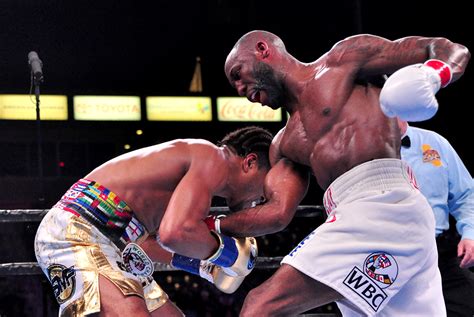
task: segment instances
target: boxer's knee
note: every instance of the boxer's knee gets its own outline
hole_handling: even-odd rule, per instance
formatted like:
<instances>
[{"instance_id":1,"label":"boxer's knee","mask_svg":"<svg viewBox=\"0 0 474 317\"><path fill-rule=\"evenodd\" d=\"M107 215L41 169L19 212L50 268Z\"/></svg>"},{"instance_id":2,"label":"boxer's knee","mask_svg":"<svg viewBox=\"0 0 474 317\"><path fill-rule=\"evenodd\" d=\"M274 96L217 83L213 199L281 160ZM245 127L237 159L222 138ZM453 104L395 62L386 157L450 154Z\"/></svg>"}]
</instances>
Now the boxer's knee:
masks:
<instances>
[{"instance_id":1,"label":"boxer's knee","mask_svg":"<svg viewBox=\"0 0 474 317\"><path fill-rule=\"evenodd\" d=\"M239 316L242 317L261 316L263 315L258 312L259 305L258 298L256 294L257 290L258 289L252 289L247 295L244 302Z\"/></svg>"},{"instance_id":2,"label":"boxer's knee","mask_svg":"<svg viewBox=\"0 0 474 317\"><path fill-rule=\"evenodd\" d=\"M185 317L184 313L172 302L171 301L167 301L166 303L159 308L155 310L151 313L151 317L158 317L162 316L173 317Z\"/></svg>"},{"instance_id":3,"label":"boxer's knee","mask_svg":"<svg viewBox=\"0 0 474 317\"><path fill-rule=\"evenodd\" d=\"M150 316L144 299L137 295L126 295L114 284L110 280L100 274L99 277L100 301L101 316L132 316L141 317Z\"/></svg>"},{"instance_id":4,"label":"boxer's knee","mask_svg":"<svg viewBox=\"0 0 474 317\"><path fill-rule=\"evenodd\" d=\"M272 295L267 289L262 286L255 288L249 292L245 299L242 309L240 313L240 317L266 316L270 315L274 315L277 311L272 303L274 303L271 299Z\"/></svg>"}]
</instances>

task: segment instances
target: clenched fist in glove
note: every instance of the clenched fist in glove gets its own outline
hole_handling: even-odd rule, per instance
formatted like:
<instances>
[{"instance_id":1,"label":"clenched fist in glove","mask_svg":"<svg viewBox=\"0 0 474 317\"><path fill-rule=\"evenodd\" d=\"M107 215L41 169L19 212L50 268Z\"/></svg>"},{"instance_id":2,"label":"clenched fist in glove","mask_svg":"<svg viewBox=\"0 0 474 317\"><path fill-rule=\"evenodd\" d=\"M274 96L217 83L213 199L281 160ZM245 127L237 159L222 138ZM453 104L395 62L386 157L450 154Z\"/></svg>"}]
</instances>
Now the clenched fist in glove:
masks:
<instances>
[{"instance_id":1,"label":"clenched fist in glove","mask_svg":"<svg viewBox=\"0 0 474 317\"><path fill-rule=\"evenodd\" d=\"M452 78L452 71L449 65L439 60L431 59L422 64L416 64L404 67L395 72L388 78L381 91L379 99L382 111L389 117L398 117L405 121L421 121L429 119L434 116L438 109L438 103L435 96L439 89L448 85Z\"/></svg>"},{"instance_id":2,"label":"clenched fist in glove","mask_svg":"<svg viewBox=\"0 0 474 317\"><path fill-rule=\"evenodd\" d=\"M235 292L242 283L246 276L230 276L224 272L222 268L208 261L191 258L174 253L171 264L174 267L199 276L207 280L214 285L221 291L228 294Z\"/></svg>"},{"instance_id":3,"label":"clenched fist in glove","mask_svg":"<svg viewBox=\"0 0 474 317\"><path fill-rule=\"evenodd\" d=\"M212 231L210 232L215 235L218 240L219 246L215 253L205 260L221 266L226 273L231 276L246 276L253 270L258 253L258 249L256 239L252 237L238 238L231 237Z\"/></svg>"}]
</instances>

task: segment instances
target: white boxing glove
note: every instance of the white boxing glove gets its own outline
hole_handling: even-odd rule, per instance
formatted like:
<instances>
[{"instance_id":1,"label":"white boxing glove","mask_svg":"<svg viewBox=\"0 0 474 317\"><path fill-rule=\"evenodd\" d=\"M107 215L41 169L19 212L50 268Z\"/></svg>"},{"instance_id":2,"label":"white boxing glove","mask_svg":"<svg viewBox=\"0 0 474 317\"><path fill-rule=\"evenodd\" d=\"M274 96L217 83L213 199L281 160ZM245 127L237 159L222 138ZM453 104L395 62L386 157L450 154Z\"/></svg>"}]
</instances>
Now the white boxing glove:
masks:
<instances>
[{"instance_id":1,"label":"white boxing glove","mask_svg":"<svg viewBox=\"0 0 474 317\"><path fill-rule=\"evenodd\" d=\"M219 266L230 276L246 276L253 270L258 254L258 247L255 237L237 238L231 237L211 231L211 233L215 235L219 242L219 246L215 253L208 258L206 260Z\"/></svg>"},{"instance_id":2,"label":"white boxing glove","mask_svg":"<svg viewBox=\"0 0 474 317\"><path fill-rule=\"evenodd\" d=\"M228 275L223 268L210 262L180 255L175 253L172 258L171 266L199 276L207 280L214 285L220 290L225 293L231 294L237 290L244 280L245 276L238 275L234 276Z\"/></svg>"},{"instance_id":3,"label":"white boxing glove","mask_svg":"<svg viewBox=\"0 0 474 317\"><path fill-rule=\"evenodd\" d=\"M213 284L221 291L228 294L232 294L237 290L244 280L246 276L231 276L226 273L222 268L212 263L205 261L201 261L200 270L199 275Z\"/></svg>"},{"instance_id":4,"label":"white boxing glove","mask_svg":"<svg viewBox=\"0 0 474 317\"><path fill-rule=\"evenodd\" d=\"M452 71L449 65L439 60L431 59L422 64L414 64L400 69L391 75L387 80L382 89L379 97L381 109L387 117L398 117L405 121L422 121L427 120L434 116L438 109L438 103L435 96L439 89L448 85L452 78Z\"/></svg>"}]
</instances>

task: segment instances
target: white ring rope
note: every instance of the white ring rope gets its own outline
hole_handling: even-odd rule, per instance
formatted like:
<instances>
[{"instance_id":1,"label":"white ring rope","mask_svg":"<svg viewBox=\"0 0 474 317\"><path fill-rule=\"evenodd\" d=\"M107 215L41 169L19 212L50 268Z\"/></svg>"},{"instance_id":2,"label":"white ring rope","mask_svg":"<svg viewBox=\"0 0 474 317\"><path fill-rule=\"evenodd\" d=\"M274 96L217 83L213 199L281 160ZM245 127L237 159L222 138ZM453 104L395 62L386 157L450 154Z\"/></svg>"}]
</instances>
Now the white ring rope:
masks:
<instances>
[{"instance_id":1,"label":"white ring rope","mask_svg":"<svg viewBox=\"0 0 474 317\"><path fill-rule=\"evenodd\" d=\"M14 209L10 210L4 209L0 209L0 223L40 222L41 220L48 211L48 209ZM43 274L41 270L36 262L18 262L14 263L0 263L0 277L5 276L38 275ZM278 256L276 257L261 257L257 258L255 269L274 269L278 268L283 257ZM312 217L319 216L324 212L324 208L321 206L302 205L297 208L296 217ZM155 271L177 271L176 269L168 265L161 263L154 263L155 267ZM228 213L229 209L226 207L211 207L211 213Z\"/></svg>"},{"instance_id":2,"label":"white ring rope","mask_svg":"<svg viewBox=\"0 0 474 317\"><path fill-rule=\"evenodd\" d=\"M36 262L19 262L15 263L4 263L0 264L0 277L9 276L38 275L42 275L43 273L40 268ZM257 259L255 269L274 269L278 268L283 257L259 257ZM155 272L163 272L180 271L174 268L169 265L162 263L154 263Z\"/></svg>"},{"instance_id":3,"label":"white ring rope","mask_svg":"<svg viewBox=\"0 0 474 317\"><path fill-rule=\"evenodd\" d=\"M4 209L0 209L0 223L21 222L39 222L44 216L48 211L48 209L10 209L12 210ZM318 205L314 206L308 205L302 205L297 207L297 217L314 217L324 212L324 208ZM229 213L229 209L226 207L211 207L211 213Z\"/></svg>"}]
</instances>

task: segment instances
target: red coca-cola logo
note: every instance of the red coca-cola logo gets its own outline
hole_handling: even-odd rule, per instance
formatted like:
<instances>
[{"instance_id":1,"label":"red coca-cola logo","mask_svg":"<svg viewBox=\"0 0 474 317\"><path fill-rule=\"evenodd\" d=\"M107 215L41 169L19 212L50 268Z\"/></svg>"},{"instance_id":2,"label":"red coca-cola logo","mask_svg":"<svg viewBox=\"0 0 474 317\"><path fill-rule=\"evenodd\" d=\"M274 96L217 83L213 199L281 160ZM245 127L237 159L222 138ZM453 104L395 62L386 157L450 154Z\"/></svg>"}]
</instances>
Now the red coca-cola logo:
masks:
<instances>
[{"instance_id":1,"label":"red coca-cola logo","mask_svg":"<svg viewBox=\"0 0 474 317\"><path fill-rule=\"evenodd\" d=\"M270 107L264 106L258 103L247 103L245 104L228 101L222 103L219 110L219 116L220 120L240 120L263 121L278 121L277 116L279 112L272 109Z\"/></svg>"}]
</instances>

